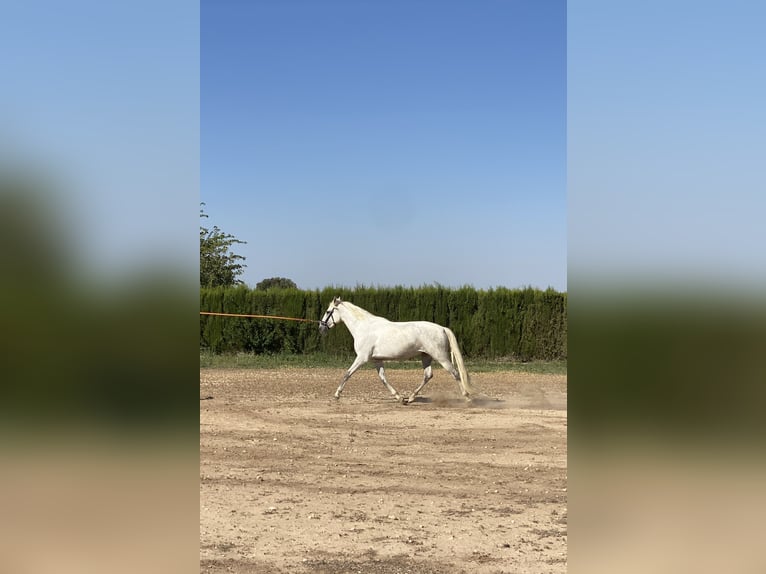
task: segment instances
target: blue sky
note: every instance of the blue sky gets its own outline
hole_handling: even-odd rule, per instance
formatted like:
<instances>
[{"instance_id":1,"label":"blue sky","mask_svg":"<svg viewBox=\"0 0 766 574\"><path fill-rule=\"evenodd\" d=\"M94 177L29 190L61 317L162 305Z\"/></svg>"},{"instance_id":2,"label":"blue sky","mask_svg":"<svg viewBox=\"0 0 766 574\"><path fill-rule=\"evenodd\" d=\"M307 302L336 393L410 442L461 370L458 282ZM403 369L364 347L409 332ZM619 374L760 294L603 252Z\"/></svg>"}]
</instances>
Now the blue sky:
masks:
<instances>
[{"instance_id":1,"label":"blue sky","mask_svg":"<svg viewBox=\"0 0 766 574\"><path fill-rule=\"evenodd\" d=\"M610 275L629 283L675 281L685 285L710 277L727 285L762 290L766 280L766 238L763 159L766 155L766 77L763 72L765 4L742 1L617 3L604 0L569 1L565 34L562 2L481 1L477 2L324 2L266 1L203 4L184 0L138 1L127 4L74 0L65 4L40 1L9 4L0 25L4 90L0 90L0 168L7 162L50 177L64 193L51 199L92 270L128 273L150 261L179 266L196 282L198 203L202 197L214 223L248 241L248 283L273 275L289 276L301 285L423 283L568 287L577 273L596 282Z\"/></svg>"},{"instance_id":2,"label":"blue sky","mask_svg":"<svg viewBox=\"0 0 766 574\"><path fill-rule=\"evenodd\" d=\"M248 259L244 280L251 285L268 276L286 276L305 289L333 285L416 285L426 284L566 288L566 15L564 2L441 2L275 1L243 2L227 0L201 3L201 196L213 224L249 243L237 250Z\"/></svg>"}]
</instances>

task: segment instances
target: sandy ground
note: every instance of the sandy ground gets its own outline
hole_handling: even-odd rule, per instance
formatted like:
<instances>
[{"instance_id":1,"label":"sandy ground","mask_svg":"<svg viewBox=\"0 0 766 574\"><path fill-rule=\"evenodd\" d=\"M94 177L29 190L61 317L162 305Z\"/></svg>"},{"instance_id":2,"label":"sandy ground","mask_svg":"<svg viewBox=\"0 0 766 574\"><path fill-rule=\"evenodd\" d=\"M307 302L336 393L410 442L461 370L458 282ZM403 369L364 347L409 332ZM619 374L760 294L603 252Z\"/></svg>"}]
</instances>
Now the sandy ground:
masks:
<instances>
[{"instance_id":1,"label":"sandy ground","mask_svg":"<svg viewBox=\"0 0 766 574\"><path fill-rule=\"evenodd\" d=\"M415 403L404 406L391 399L371 367L354 374L339 402L331 398L343 372L325 369L246 370L202 369L200 375L200 572L275 573L551 573L567 572L567 397L566 376L513 373L474 373L471 380L484 394L471 405L464 404L450 375L434 368L434 378ZM388 370L387 379L401 392L410 392L421 379L421 370Z\"/></svg>"}]
</instances>

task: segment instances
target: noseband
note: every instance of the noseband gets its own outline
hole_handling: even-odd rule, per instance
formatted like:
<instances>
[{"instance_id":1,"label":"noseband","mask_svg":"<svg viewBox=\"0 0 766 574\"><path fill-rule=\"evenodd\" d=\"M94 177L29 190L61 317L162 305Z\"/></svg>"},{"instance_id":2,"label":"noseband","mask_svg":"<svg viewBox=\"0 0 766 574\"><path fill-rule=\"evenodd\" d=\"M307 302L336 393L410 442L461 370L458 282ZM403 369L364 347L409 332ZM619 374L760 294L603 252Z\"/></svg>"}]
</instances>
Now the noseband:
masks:
<instances>
[{"instance_id":1,"label":"noseband","mask_svg":"<svg viewBox=\"0 0 766 574\"><path fill-rule=\"evenodd\" d=\"M325 320L320 320L320 326L324 327L329 329L337 324L333 316L333 314L336 308L333 308L333 309L329 311ZM332 319L333 323L332 326L327 323Z\"/></svg>"}]
</instances>

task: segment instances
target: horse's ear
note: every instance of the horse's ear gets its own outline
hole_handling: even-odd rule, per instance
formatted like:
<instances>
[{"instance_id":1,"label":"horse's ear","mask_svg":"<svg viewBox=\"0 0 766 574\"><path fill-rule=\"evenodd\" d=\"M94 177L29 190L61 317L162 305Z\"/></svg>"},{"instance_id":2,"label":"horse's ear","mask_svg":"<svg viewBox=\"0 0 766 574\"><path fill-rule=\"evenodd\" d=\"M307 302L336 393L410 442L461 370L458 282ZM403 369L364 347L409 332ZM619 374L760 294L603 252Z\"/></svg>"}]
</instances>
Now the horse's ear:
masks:
<instances>
[{"instance_id":1,"label":"horse's ear","mask_svg":"<svg viewBox=\"0 0 766 574\"><path fill-rule=\"evenodd\" d=\"M334 299L333 303L336 305L337 305L341 302L341 298L338 296L337 295Z\"/></svg>"}]
</instances>

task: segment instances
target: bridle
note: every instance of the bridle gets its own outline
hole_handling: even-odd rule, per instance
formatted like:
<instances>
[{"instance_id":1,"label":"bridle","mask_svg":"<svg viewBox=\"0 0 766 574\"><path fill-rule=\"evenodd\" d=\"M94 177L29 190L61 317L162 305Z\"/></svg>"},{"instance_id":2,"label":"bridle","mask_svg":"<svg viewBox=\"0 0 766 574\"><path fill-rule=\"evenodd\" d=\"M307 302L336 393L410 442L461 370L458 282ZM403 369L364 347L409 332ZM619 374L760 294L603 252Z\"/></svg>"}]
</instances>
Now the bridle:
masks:
<instances>
[{"instance_id":1,"label":"bridle","mask_svg":"<svg viewBox=\"0 0 766 574\"><path fill-rule=\"evenodd\" d=\"M337 324L336 320L334 319L333 314L337 307L333 307L328 313L326 319L322 320L320 320L320 326L324 327L329 329ZM330 325L329 326L328 322L332 319L333 323L334 324Z\"/></svg>"}]
</instances>

